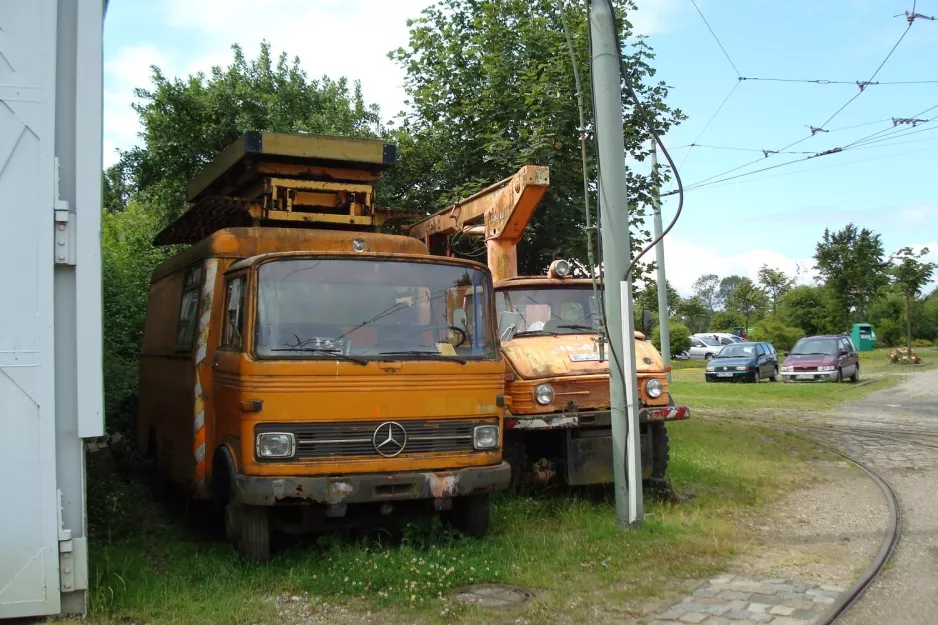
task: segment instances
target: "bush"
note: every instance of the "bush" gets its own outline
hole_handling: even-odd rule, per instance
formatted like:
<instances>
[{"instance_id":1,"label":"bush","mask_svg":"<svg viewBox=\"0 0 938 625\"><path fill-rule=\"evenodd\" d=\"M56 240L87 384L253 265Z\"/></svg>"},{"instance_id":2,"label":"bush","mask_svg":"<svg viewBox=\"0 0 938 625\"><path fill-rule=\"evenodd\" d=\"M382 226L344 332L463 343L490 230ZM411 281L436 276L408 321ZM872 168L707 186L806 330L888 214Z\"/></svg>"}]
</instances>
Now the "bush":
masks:
<instances>
[{"instance_id":1,"label":"bush","mask_svg":"<svg viewBox=\"0 0 938 625\"><path fill-rule=\"evenodd\" d=\"M691 345L690 336L690 330L682 323L673 319L669 324L670 352L672 355L689 350ZM655 347L662 352L661 346L660 325L655 327L653 332L652 341Z\"/></svg>"},{"instance_id":2,"label":"bush","mask_svg":"<svg viewBox=\"0 0 938 625\"><path fill-rule=\"evenodd\" d=\"M745 322L741 315L734 311L721 311L714 314L710 322L710 330L714 332L732 332L735 328L744 326Z\"/></svg>"},{"instance_id":3,"label":"bush","mask_svg":"<svg viewBox=\"0 0 938 625\"><path fill-rule=\"evenodd\" d=\"M916 347L921 348L928 347L932 347L936 344L934 342L926 339L914 339L912 342L912 347L914 348Z\"/></svg>"},{"instance_id":4,"label":"bush","mask_svg":"<svg viewBox=\"0 0 938 625\"><path fill-rule=\"evenodd\" d=\"M805 336L805 332L801 328L791 327L773 319L765 319L756 326L749 340L771 343L775 347L777 351L785 351L790 350L799 339Z\"/></svg>"},{"instance_id":5,"label":"bush","mask_svg":"<svg viewBox=\"0 0 938 625\"><path fill-rule=\"evenodd\" d=\"M904 333L899 322L892 319L882 319L878 325L874 326L877 338L878 345L891 347L901 345L904 341Z\"/></svg>"}]
</instances>

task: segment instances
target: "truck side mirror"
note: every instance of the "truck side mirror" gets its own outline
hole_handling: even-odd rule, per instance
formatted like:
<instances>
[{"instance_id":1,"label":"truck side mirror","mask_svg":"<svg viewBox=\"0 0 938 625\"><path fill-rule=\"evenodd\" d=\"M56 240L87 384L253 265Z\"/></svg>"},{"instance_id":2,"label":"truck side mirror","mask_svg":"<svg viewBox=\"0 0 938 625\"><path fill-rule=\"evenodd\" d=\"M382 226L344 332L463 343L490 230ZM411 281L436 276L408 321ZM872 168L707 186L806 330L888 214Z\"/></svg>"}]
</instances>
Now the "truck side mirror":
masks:
<instances>
[{"instance_id":1,"label":"truck side mirror","mask_svg":"<svg viewBox=\"0 0 938 625\"><path fill-rule=\"evenodd\" d=\"M647 309L643 309L642 314L642 321L643 331L646 336L650 337L653 330L654 323L654 319L651 312Z\"/></svg>"}]
</instances>

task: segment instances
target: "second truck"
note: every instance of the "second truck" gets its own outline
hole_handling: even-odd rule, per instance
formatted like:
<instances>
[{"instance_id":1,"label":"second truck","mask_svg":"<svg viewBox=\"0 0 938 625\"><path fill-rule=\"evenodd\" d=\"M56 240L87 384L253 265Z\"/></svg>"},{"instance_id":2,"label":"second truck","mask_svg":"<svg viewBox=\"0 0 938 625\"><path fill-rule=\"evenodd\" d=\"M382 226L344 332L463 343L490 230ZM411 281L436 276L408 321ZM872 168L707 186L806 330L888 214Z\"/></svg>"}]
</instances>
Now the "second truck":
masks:
<instances>
[{"instance_id":1,"label":"second truck","mask_svg":"<svg viewBox=\"0 0 938 625\"><path fill-rule=\"evenodd\" d=\"M544 276L518 276L517 246L527 225L549 185L548 167L527 165L511 176L448 208L407 227L407 233L425 243L431 253L450 256L452 235L482 238L486 244L488 265L493 274L501 347L506 362L506 395L509 412L505 422L504 456L511 466L514 485L544 486L559 482L571 485L605 484L613 482L613 452L609 384L609 346L599 349L601 311L596 308L602 294L602 283L597 281L595 297L593 278L573 278L569 261L554 261ZM691 413L687 405L676 405L669 392L667 370L660 354L641 332L635 334L640 409L639 414L643 480L650 486L664 486L670 453L666 422L688 419Z\"/></svg>"}]
</instances>

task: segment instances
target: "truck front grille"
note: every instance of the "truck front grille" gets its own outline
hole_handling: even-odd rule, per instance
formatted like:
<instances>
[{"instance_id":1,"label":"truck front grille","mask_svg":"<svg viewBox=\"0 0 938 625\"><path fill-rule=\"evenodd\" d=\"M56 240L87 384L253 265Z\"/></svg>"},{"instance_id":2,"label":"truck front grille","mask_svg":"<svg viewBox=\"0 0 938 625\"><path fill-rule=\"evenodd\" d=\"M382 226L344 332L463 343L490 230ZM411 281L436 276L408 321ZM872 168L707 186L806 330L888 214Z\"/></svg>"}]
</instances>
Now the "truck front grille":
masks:
<instances>
[{"instance_id":1,"label":"truck front grille","mask_svg":"<svg viewBox=\"0 0 938 625\"><path fill-rule=\"evenodd\" d=\"M384 423L394 423L400 425L406 433L406 442L403 449L396 457L405 457L423 454L473 451L473 429L480 425L497 425L497 419L438 419L433 420L366 421L301 423L266 423L255 426L255 435L267 432L277 432L292 433L296 440L296 451L291 460L340 457L382 457L375 448L376 430ZM387 436L384 427L377 437L380 444Z\"/></svg>"}]
</instances>

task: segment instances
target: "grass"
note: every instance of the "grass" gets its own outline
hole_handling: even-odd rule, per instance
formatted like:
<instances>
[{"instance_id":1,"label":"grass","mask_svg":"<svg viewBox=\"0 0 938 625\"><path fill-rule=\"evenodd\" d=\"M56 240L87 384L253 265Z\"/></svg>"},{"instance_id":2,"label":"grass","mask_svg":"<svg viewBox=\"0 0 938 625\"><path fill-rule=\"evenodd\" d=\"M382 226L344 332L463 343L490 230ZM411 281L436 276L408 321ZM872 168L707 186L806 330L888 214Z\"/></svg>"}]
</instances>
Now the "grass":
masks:
<instances>
[{"instance_id":1,"label":"grass","mask_svg":"<svg viewBox=\"0 0 938 625\"><path fill-rule=\"evenodd\" d=\"M904 372L908 368L892 365L888 359L889 349L861 353L861 385L824 383L775 383L764 381L756 385L741 383L705 383L702 367L675 369L672 373L671 391L679 403L685 403L699 409L796 409L805 410L830 409L842 403L861 399L870 392L890 387L900 381L900 376L891 374ZM934 368L938 363L938 349L921 349L923 359L933 361L919 366L915 370Z\"/></svg>"},{"instance_id":2,"label":"grass","mask_svg":"<svg viewBox=\"0 0 938 625\"><path fill-rule=\"evenodd\" d=\"M530 622L584 622L628 617L627 603L651 598L674 586L676 580L702 578L723 569L734 555L748 548L747 538L733 521L813 478L806 459L818 457L805 441L734 419L698 419L669 425L673 454L669 474L676 491L694 496L678 504L646 501L647 519L642 527L622 532L614 521L614 503L608 489L580 489L560 495L499 495L493 500L491 532L483 541L460 537L431 521L411 529L397 542L377 535L356 538L329 536L288 548L266 565L245 565L216 533L199 532L198 509L188 511L155 503L137 481L126 483L89 471L89 502L92 506L91 587L90 615L94 623L303 622L312 613L321 621L344 623L378 612L377 622L513 623L521 617ZM676 398L709 416L754 408L806 410L831 407L892 383L910 368L889 366L886 351L863 355L864 379L878 378L874 384L856 387L845 384L704 384L701 370L676 370L673 388ZM477 582L508 583L535 590L534 599L514 610L502 612L455 604L449 598L456 587ZM938 362L938 350L922 350L929 360Z\"/></svg>"},{"instance_id":3,"label":"grass","mask_svg":"<svg viewBox=\"0 0 938 625\"><path fill-rule=\"evenodd\" d=\"M733 524L734 515L764 503L810 475L801 460L808 451L797 441L737 423L707 423L690 421L670 426L673 453L670 474L676 490L695 494L691 500L675 505L649 501L646 508L649 515L643 526L623 533L615 524L613 499L608 489L576 490L563 496L498 496L494 502L490 535L482 541L454 536L434 522L405 533L404 539L393 544L370 538L349 539L331 536L289 549L264 566L243 564L225 542L195 532L176 510L143 499L126 513L136 515L133 523L111 519L120 526L106 539L93 539L91 547L91 615L96 623L270 622L280 609L271 598L308 595L326 603L349 603L363 611L385 610L420 621L472 622L480 619L479 609L453 604L447 597L457 586L479 582L505 582L540 591L514 615L537 620L562 612L583 616L583 605L648 597L660 592L667 579L705 576L719 570L740 546ZM574 597L581 603L575 611L570 604ZM106 523L98 533L108 535Z\"/></svg>"}]
</instances>

